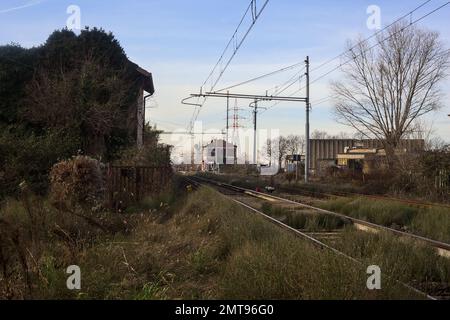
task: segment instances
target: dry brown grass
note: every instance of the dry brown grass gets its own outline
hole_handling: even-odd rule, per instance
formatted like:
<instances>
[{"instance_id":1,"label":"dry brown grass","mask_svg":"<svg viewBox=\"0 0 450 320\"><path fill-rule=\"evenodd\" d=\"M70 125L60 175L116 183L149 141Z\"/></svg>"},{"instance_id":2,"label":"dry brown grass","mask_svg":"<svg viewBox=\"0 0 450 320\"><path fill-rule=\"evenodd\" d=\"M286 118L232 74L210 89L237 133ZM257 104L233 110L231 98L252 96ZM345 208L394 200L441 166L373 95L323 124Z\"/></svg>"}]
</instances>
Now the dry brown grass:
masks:
<instances>
[{"instance_id":1,"label":"dry brown grass","mask_svg":"<svg viewBox=\"0 0 450 320\"><path fill-rule=\"evenodd\" d=\"M318 249L271 224L209 189L201 189L186 198L177 192L176 202L162 204L159 208L122 215L107 214L102 221L96 216L103 225L110 225L118 217L126 221L121 228L114 231L100 229L78 216L62 214L43 201L41 213L46 222L33 240L25 235L31 230L30 219L22 202L12 201L0 210L0 219L6 221L20 230L21 238L19 245L23 250L27 265L24 269L20 264L21 254L14 246L13 228L8 235L2 231L1 235L10 239L7 247L2 240L0 248L3 256L13 257L12 252L16 253L15 258L7 264L8 274L0 273L0 298L82 299L214 299L218 298L235 299L348 299L415 298L419 297L387 280L383 282L383 290L375 292L367 290L365 270L329 252ZM82 274L82 291L67 291L65 268L72 264L80 265ZM29 276L29 287L25 278Z\"/></svg>"}]
</instances>

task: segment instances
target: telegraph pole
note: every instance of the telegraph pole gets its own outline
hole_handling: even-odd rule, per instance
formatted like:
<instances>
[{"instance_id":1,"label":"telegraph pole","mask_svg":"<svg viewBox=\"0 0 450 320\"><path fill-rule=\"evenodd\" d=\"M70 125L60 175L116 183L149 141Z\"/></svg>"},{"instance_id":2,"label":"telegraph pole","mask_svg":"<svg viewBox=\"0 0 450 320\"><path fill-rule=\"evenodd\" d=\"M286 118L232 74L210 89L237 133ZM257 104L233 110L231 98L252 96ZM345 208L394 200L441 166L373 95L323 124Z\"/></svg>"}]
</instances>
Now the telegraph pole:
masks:
<instances>
[{"instance_id":1,"label":"telegraph pole","mask_svg":"<svg viewBox=\"0 0 450 320\"><path fill-rule=\"evenodd\" d=\"M310 151L310 126L309 122L310 104L310 75L309 66L310 68L309 56L307 56L305 61L306 65L306 116L305 133L306 143L305 166L305 183L309 183L309 171Z\"/></svg>"},{"instance_id":2,"label":"telegraph pole","mask_svg":"<svg viewBox=\"0 0 450 320\"><path fill-rule=\"evenodd\" d=\"M224 152L225 152L225 166L227 163L227 152L229 140L229 95L227 98L227 107L226 124L226 144ZM229 94L228 90L227 92L227 96Z\"/></svg>"},{"instance_id":3,"label":"telegraph pole","mask_svg":"<svg viewBox=\"0 0 450 320\"><path fill-rule=\"evenodd\" d=\"M262 108L258 106L258 99L255 98L253 102L248 106L253 108L253 114L254 132L253 152L253 163L256 164L257 164L257 119L258 109L265 109L267 108Z\"/></svg>"},{"instance_id":4,"label":"telegraph pole","mask_svg":"<svg viewBox=\"0 0 450 320\"><path fill-rule=\"evenodd\" d=\"M257 101L255 98L254 105L254 109L253 113L254 119L254 139L253 158L253 162L256 166L257 162L257 155L256 157L257 149L257 116L258 108Z\"/></svg>"},{"instance_id":5,"label":"telegraph pole","mask_svg":"<svg viewBox=\"0 0 450 320\"><path fill-rule=\"evenodd\" d=\"M195 160L194 156L195 152L194 147L194 134L191 134L191 165L194 166Z\"/></svg>"}]
</instances>

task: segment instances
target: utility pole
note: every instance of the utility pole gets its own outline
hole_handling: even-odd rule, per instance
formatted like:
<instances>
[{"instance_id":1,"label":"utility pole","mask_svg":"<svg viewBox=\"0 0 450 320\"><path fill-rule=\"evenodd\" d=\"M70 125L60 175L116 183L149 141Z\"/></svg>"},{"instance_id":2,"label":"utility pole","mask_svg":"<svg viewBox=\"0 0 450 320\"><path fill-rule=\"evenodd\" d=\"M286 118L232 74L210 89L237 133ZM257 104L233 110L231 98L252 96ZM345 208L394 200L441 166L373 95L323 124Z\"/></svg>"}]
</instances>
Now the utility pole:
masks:
<instances>
[{"instance_id":1,"label":"utility pole","mask_svg":"<svg viewBox=\"0 0 450 320\"><path fill-rule=\"evenodd\" d=\"M226 144L224 152L225 152L225 166L227 163L227 151L229 140L229 95L227 98L227 107L226 124ZM229 91L227 91L227 96L229 93Z\"/></svg>"},{"instance_id":2,"label":"utility pole","mask_svg":"<svg viewBox=\"0 0 450 320\"><path fill-rule=\"evenodd\" d=\"M306 143L305 166L305 183L309 183L309 171L310 151L310 126L309 122L310 104L310 70L309 72L310 65L309 56L307 56L305 61L306 65L306 117L305 132Z\"/></svg>"},{"instance_id":3,"label":"utility pole","mask_svg":"<svg viewBox=\"0 0 450 320\"><path fill-rule=\"evenodd\" d=\"M253 113L254 119L254 133L253 158L253 164L257 165L257 154L256 156L257 150L257 116L258 108L257 101L255 98L254 105L254 109Z\"/></svg>"},{"instance_id":4,"label":"utility pole","mask_svg":"<svg viewBox=\"0 0 450 320\"><path fill-rule=\"evenodd\" d=\"M194 153L195 155L194 144L194 134L191 134L191 165L194 166L195 160Z\"/></svg>"},{"instance_id":5,"label":"utility pole","mask_svg":"<svg viewBox=\"0 0 450 320\"><path fill-rule=\"evenodd\" d=\"M255 99L254 102L250 103L249 107L250 106L251 108L253 104L253 113L254 133L253 152L253 163L256 164L257 164L257 119L258 109L261 109L261 107L258 107L258 99ZM267 108L262 108L265 109Z\"/></svg>"},{"instance_id":6,"label":"utility pole","mask_svg":"<svg viewBox=\"0 0 450 320\"><path fill-rule=\"evenodd\" d=\"M258 106L257 107L257 102L262 101L296 102L305 102L307 107L306 109L307 113L307 123L306 127L307 147L307 158L309 159L309 113L310 109L309 86L309 58L308 56L305 62L307 67L306 77L307 75L307 98L303 97L270 95L270 97L267 93L264 95L239 94L235 93L207 92L205 93L201 92L198 94L191 94L190 97L193 98L207 98L205 97L223 98L230 99L228 98L238 99L242 99L251 100L255 103L254 114L254 127L256 133L257 125L257 120L256 122ZM238 119L239 121L239 116L237 114L238 110L236 105L234 109L234 113L233 132L233 140L236 134L236 130L239 126ZM308 181L309 166L308 162L309 160L306 160L305 167L305 180ZM256 143L254 143L254 147L256 148ZM257 152L254 152L255 157ZM257 159L254 159L255 164Z\"/></svg>"}]
</instances>

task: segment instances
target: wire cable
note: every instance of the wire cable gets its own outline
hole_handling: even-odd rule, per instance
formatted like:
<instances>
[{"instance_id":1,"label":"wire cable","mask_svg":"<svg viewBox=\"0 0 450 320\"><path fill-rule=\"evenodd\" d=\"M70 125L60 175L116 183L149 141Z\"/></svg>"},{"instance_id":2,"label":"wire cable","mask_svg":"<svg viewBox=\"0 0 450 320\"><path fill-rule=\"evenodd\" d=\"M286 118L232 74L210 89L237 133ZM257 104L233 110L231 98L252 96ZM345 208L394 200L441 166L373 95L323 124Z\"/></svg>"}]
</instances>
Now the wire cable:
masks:
<instances>
[{"instance_id":1,"label":"wire cable","mask_svg":"<svg viewBox=\"0 0 450 320\"><path fill-rule=\"evenodd\" d=\"M219 59L206 79L203 83L201 89L206 85L208 81L213 79L213 76L219 66L222 65L226 53L232 44L234 44L233 51L230 58L226 61L225 66L221 68L219 75L217 79L213 80L209 91L213 91L215 87L221 79L223 75L227 69L256 23L256 22L268 4L269 0L265 0L261 8L257 11L256 4L256 0L251 0L251 1L239 23L232 36L222 53ZM194 124L200 113L201 109L204 105L207 100L205 96L200 104L200 99L197 99L197 105L193 113L189 126L190 130L192 130ZM251 24L238 43L238 32L244 21L250 11L252 16L252 22Z\"/></svg>"},{"instance_id":2,"label":"wire cable","mask_svg":"<svg viewBox=\"0 0 450 320\"><path fill-rule=\"evenodd\" d=\"M450 1L447 2L431 11L417 19L412 21L408 25L396 32L378 42L364 51L358 55L340 64L336 67L332 69L311 81L310 84L311 85L326 77L335 71L340 69L358 57L362 54L368 51L373 49L391 38L401 32L407 29L421 21L440 10L449 5ZM281 102L277 102L266 110L266 111L271 109L278 105ZM291 95L293 95L297 93L306 88L306 86L304 86ZM362 40L359 44L363 44ZM427 3L432 0L430 0L425 3Z\"/></svg>"},{"instance_id":3,"label":"wire cable","mask_svg":"<svg viewBox=\"0 0 450 320\"><path fill-rule=\"evenodd\" d=\"M268 77L287 71L304 64L304 60L300 62L296 63L280 69L261 75L239 83L216 91L217 92L228 90L262 79ZM419 10L433 0L427 0L419 6L415 8L406 14L396 20L392 23L365 39L361 41L352 48L353 49L358 45L362 43L366 42L374 37L375 37L387 29L405 18L410 16L414 13ZM348 52L346 50L335 57L323 63L318 66L311 69L310 71L312 72L320 69L334 61L340 58Z\"/></svg>"}]
</instances>

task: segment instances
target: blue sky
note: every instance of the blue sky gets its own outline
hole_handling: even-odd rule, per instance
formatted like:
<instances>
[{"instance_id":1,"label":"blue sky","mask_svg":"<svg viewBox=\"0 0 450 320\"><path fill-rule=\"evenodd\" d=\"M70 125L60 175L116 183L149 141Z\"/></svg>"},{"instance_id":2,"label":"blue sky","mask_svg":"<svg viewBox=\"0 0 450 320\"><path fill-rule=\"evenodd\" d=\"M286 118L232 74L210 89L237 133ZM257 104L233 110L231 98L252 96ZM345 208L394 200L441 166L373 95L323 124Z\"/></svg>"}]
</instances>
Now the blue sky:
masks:
<instances>
[{"instance_id":1,"label":"blue sky","mask_svg":"<svg viewBox=\"0 0 450 320\"><path fill-rule=\"evenodd\" d=\"M0 5L0 44L16 42L26 47L42 44L53 30L64 27L69 16L66 12L68 5L75 4L81 8L81 25L101 27L114 33L125 50L130 59L153 73L157 92L155 98L157 108L149 110L148 119L162 129L171 130L187 127L193 109L180 104L180 100L190 93L197 92L232 34L250 0L209 0L173 1L153 0L33 0L1 0ZM302 60L307 55L311 56L312 67L341 53L347 39L351 39L360 34L367 36L374 32L366 27L368 5L378 5L381 9L382 26L386 25L421 4L424 0L343 0L339 1L323 0L270 0L264 12L218 86L223 87ZM302 135L304 122L304 104L283 103L260 116L261 128L279 128L283 134L295 133ZM325 103L313 108L310 127L334 133L351 130L335 122L331 113L332 105ZM199 117L207 128L223 129L225 123L225 106L223 100L208 100ZM450 5L422 21L420 25L440 32L446 46L450 48L450 30L449 25ZM437 134L450 141L450 120L446 115L450 113L450 104L446 95L443 109L426 119L434 124ZM234 90L242 93L261 93L291 77L299 69ZM339 71L312 85L312 101L328 96L328 86L331 80L339 78ZM434 0L412 17L416 18L446 2L442 0ZM243 108L242 116L249 119L242 122L251 128L248 102L242 101L238 105ZM448 93L450 81L442 85ZM326 72L326 68L318 71L319 75Z\"/></svg>"}]
</instances>

